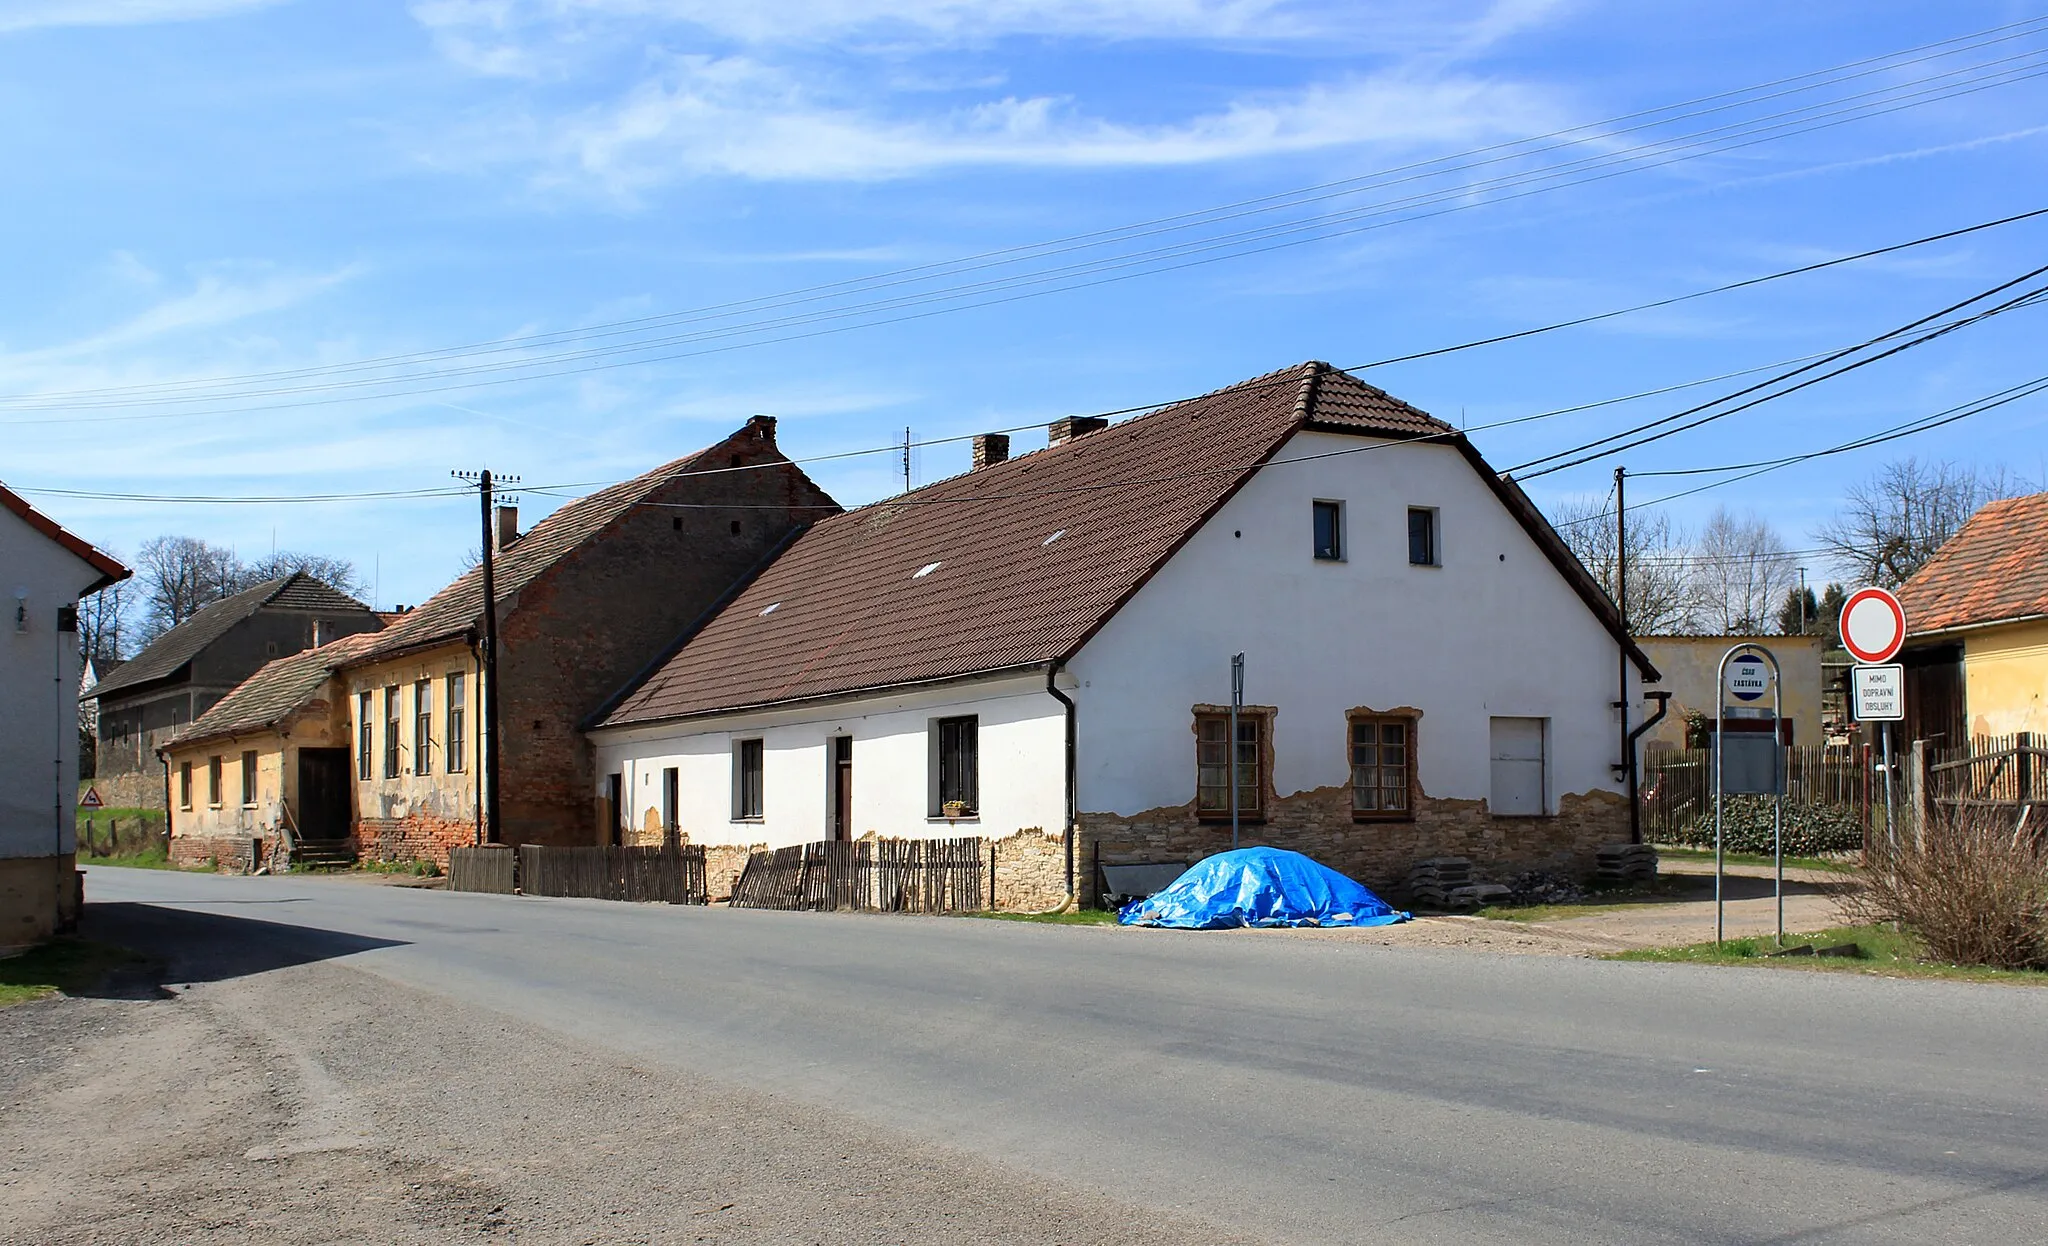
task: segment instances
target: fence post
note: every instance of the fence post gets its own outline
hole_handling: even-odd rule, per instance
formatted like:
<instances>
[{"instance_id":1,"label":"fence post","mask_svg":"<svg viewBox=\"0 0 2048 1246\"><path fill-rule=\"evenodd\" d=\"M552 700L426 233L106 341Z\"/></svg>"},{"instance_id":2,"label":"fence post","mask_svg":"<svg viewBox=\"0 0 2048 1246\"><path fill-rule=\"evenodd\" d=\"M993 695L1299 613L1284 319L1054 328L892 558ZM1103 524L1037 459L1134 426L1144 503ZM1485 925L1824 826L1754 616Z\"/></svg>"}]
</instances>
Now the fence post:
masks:
<instances>
[{"instance_id":1,"label":"fence post","mask_svg":"<svg viewBox=\"0 0 2048 1246\"><path fill-rule=\"evenodd\" d=\"M2016 798L2024 811L2024 806L2033 799L2033 757L2031 751L2033 744L2033 732L2023 731L2014 735L2015 755Z\"/></svg>"},{"instance_id":2,"label":"fence post","mask_svg":"<svg viewBox=\"0 0 2048 1246\"><path fill-rule=\"evenodd\" d=\"M1904 793L1908 828L1916 845L1924 843L1924 827L1932 809L1932 793L1929 787L1928 740L1916 738L1909 749L1904 778Z\"/></svg>"}]
</instances>

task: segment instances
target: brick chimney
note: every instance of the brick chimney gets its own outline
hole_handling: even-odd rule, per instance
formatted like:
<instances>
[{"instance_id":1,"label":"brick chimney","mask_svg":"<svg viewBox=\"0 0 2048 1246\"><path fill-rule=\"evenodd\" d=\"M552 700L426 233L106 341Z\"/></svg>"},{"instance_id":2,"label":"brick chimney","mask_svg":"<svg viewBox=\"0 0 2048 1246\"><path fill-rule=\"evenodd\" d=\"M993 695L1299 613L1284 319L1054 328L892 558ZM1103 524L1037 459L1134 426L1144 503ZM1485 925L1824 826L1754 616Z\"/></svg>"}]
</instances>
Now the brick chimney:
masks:
<instances>
[{"instance_id":1,"label":"brick chimney","mask_svg":"<svg viewBox=\"0 0 2048 1246\"><path fill-rule=\"evenodd\" d=\"M1010 451L1010 438L1007 434L991 433L978 435L973 438L973 468L977 470L1006 461Z\"/></svg>"},{"instance_id":2,"label":"brick chimney","mask_svg":"<svg viewBox=\"0 0 2048 1246\"><path fill-rule=\"evenodd\" d=\"M510 548L518 538L518 508L513 505L498 505L495 509L495 523L493 531L493 551L500 554Z\"/></svg>"},{"instance_id":3,"label":"brick chimney","mask_svg":"<svg viewBox=\"0 0 2048 1246\"><path fill-rule=\"evenodd\" d=\"M1056 446L1102 429L1108 426L1107 418L1092 416L1070 416L1054 421L1049 427L1049 445Z\"/></svg>"}]
</instances>

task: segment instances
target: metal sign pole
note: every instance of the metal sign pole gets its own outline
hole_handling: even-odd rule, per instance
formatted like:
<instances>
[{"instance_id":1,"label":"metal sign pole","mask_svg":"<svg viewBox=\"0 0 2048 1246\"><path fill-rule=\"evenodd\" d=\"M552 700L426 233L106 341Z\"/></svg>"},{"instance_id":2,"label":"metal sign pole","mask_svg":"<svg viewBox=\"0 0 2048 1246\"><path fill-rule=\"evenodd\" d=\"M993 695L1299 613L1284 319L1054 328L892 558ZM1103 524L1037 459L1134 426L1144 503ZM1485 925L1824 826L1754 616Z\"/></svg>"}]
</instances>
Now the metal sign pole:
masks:
<instances>
[{"instance_id":1,"label":"metal sign pole","mask_svg":"<svg viewBox=\"0 0 2048 1246\"><path fill-rule=\"evenodd\" d=\"M1894 767L1892 739L1892 723L1888 721L1882 724L1880 729L1884 770L1884 796L1886 837L1888 847L1895 861L1898 847L1898 839L1895 822L1893 789Z\"/></svg>"},{"instance_id":2,"label":"metal sign pole","mask_svg":"<svg viewBox=\"0 0 2048 1246\"><path fill-rule=\"evenodd\" d=\"M1239 724L1243 698L1244 653L1234 654L1231 661L1231 703L1229 725L1229 741L1226 754L1227 762L1226 770L1230 793L1231 843L1233 851L1239 847L1240 829L1240 809L1238 768Z\"/></svg>"},{"instance_id":3,"label":"metal sign pole","mask_svg":"<svg viewBox=\"0 0 2048 1246\"><path fill-rule=\"evenodd\" d=\"M1782 736L1782 675L1774 655L1768 649L1761 649L1772 665L1774 700L1772 726L1774 752L1778 762L1778 778L1774 800L1774 844L1776 923L1776 945L1782 948L1784 944L1784 878L1782 820L1785 791L1789 777L1789 758Z\"/></svg>"},{"instance_id":4,"label":"metal sign pole","mask_svg":"<svg viewBox=\"0 0 2048 1246\"><path fill-rule=\"evenodd\" d=\"M1724 653L1718 664L1715 685L1716 717L1713 741L1715 875L1714 892L1716 918L1715 927L1717 948L1724 939L1723 852L1723 752L1726 700L1725 677L1727 660L1742 647L1738 646Z\"/></svg>"}]
</instances>

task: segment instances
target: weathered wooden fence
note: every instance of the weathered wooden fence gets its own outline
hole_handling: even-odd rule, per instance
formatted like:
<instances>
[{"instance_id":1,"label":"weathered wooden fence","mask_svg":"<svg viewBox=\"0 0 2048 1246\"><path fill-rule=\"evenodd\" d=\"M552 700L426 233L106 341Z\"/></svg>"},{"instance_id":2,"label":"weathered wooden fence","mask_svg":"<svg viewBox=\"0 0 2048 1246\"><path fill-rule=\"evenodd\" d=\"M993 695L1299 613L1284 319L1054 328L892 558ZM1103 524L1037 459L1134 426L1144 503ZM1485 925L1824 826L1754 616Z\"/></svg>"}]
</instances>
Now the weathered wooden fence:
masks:
<instances>
[{"instance_id":1,"label":"weathered wooden fence","mask_svg":"<svg viewBox=\"0 0 2048 1246\"><path fill-rule=\"evenodd\" d=\"M446 886L447 890L512 895L515 890L515 853L511 848L501 846L452 847Z\"/></svg>"},{"instance_id":2,"label":"weathered wooden fence","mask_svg":"<svg viewBox=\"0 0 2048 1246\"><path fill-rule=\"evenodd\" d=\"M818 842L751 854L733 891L732 906L784 910L852 910L926 913L972 911L985 907L986 844L981 838L866 840L854 842Z\"/></svg>"},{"instance_id":3,"label":"weathered wooden fence","mask_svg":"<svg viewBox=\"0 0 2048 1246\"><path fill-rule=\"evenodd\" d=\"M76 824L78 855L107 858L168 851L168 833L164 815L160 813L128 814L117 815L80 810Z\"/></svg>"},{"instance_id":4,"label":"weathered wooden fence","mask_svg":"<svg viewBox=\"0 0 2048 1246\"><path fill-rule=\"evenodd\" d=\"M2048 804L2048 747L2030 732L2011 735L1974 737L1968 746L1954 749L1927 750L1925 764L1926 801L1930 812L1944 808L1957 811L1979 808L2020 812L2024 807Z\"/></svg>"},{"instance_id":5,"label":"weathered wooden fence","mask_svg":"<svg viewBox=\"0 0 2048 1246\"><path fill-rule=\"evenodd\" d=\"M526 844L518 849L518 889L526 895L601 899L634 902L706 903L705 850L701 845L563 847Z\"/></svg>"},{"instance_id":6,"label":"weathered wooden fence","mask_svg":"<svg viewBox=\"0 0 2048 1246\"><path fill-rule=\"evenodd\" d=\"M1881 819L1883 792L1881 768L1861 750L1814 745L1786 747L1786 796L1788 804L1826 807L1853 813L1866 828L1875 816ZM1713 755L1711 749L1657 750L1645 756L1639 787L1644 838L1651 842L1673 842L1677 832L1703 816L1710 816L1713 808Z\"/></svg>"}]
</instances>

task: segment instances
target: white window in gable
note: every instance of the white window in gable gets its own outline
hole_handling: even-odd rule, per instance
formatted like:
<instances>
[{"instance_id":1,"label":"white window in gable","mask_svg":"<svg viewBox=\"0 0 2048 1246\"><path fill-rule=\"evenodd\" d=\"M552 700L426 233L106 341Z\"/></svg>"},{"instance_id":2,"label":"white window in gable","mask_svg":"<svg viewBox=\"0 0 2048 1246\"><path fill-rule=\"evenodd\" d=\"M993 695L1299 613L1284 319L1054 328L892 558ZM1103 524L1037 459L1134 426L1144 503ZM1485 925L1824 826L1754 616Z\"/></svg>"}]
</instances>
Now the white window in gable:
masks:
<instances>
[{"instance_id":1,"label":"white window in gable","mask_svg":"<svg viewBox=\"0 0 2048 1246\"><path fill-rule=\"evenodd\" d=\"M1341 502L1333 500L1316 500L1312 503L1313 525L1313 546L1315 559L1327 561L1343 561L1343 507Z\"/></svg>"},{"instance_id":2,"label":"white window in gable","mask_svg":"<svg viewBox=\"0 0 2048 1246\"><path fill-rule=\"evenodd\" d=\"M1441 557L1438 526L1438 512L1435 508L1411 507L1408 511L1409 560L1412 566L1441 566Z\"/></svg>"}]
</instances>

